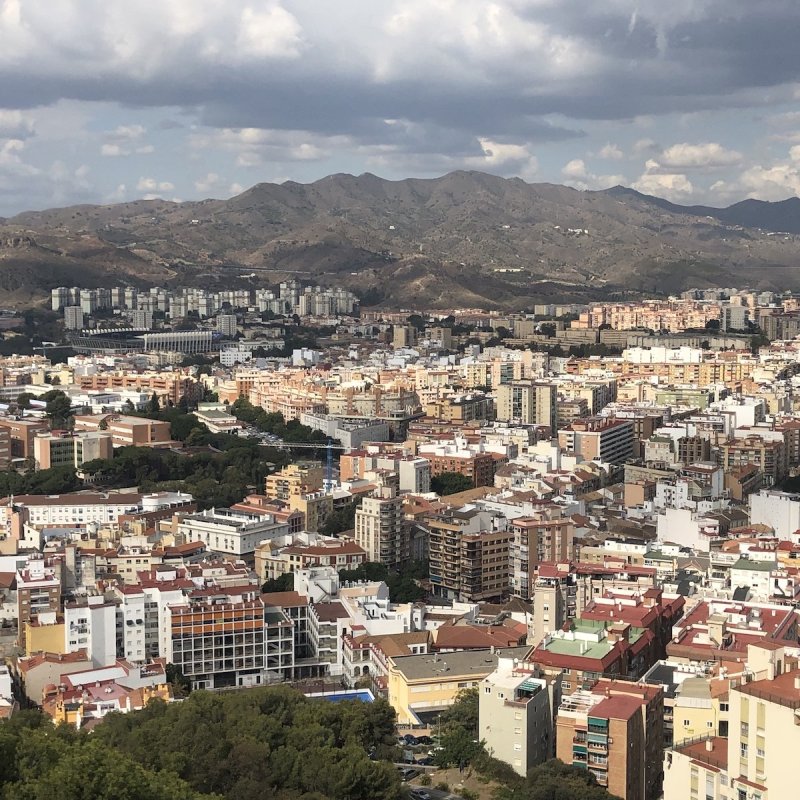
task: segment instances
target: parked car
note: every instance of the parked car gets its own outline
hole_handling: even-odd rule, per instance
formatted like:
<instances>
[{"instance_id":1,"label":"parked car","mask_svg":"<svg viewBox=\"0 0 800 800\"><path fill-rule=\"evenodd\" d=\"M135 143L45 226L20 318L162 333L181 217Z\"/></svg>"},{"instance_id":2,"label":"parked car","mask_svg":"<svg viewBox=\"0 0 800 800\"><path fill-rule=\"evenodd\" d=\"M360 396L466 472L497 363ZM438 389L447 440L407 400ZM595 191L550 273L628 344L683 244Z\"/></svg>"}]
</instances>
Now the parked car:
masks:
<instances>
[{"instance_id":1,"label":"parked car","mask_svg":"<svg viewBox=\"0 0 800 800\"><path fill-rule=\"evenodd\" d=\"M415 789L410 792L410 796L415 800L431 800L431 797L429 793L421 789Z\"/></svg>"},{"instance_id":2,"label":"parked car","mask_svg":"<svg viewBox=\"0 0 800 800\"><path fill-rule=\"evenodd\" d=\"M433 740L430 736L425 735L416 737L417 741L417 744L424 745L428 746L433 744Z\"/></svg>"},{"instance_id":3,"label":"parked car","mask_svg":"<svg viewBox=\"0 0 800 800\"><path fill-rule=\"evenodd\" d=\"M433 765L433 759L429 755L423 758L416 761L417 764L423 766L429 766Z\"/></svg>"},{"instance_id":4,"label":"parked car","mask_svg":"<svg viewBox=\"0 0 800 800\"><path fill-rule=\"evenodd\" d=\"M406 734L403 738L404 743L412 746L419 743L417 738L411 734Z\"/></svg>"},{"instance_id":5,"label":"parked car","mask_svg":"<svg viewBox=\"0 0 800 800\"><path fill-rule=\"evenodd\" d=\"M403 781L408 781L419 775L419 771L411 768L400 768L400 774Z\"/></svg>"}]
</instances>

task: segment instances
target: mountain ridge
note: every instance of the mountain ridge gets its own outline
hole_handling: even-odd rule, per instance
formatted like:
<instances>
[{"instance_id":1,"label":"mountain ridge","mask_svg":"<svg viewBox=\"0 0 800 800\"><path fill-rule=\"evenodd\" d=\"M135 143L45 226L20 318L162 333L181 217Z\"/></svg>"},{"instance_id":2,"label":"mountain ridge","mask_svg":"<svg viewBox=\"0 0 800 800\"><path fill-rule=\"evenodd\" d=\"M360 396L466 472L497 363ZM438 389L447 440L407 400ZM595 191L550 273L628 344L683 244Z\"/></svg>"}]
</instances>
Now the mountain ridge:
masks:
<instances>
[{"instance_id":1,"label":"mountain ridge","mask_svg":"<svg viewBox=\"0 0 800 800\"><path fill-rule=\"evenodd\" d=\"M84 205L26 212L0 220L0 300L10 303L27 288L41 298L56 278L74 271L74 285L129 282L139 285L231 285L253 271L262 285L288 277L351 288L391 306L434 307L482 304L489 308L524 308L540 302L602 300L659 294L713 284L742 285L779 290L800 286L800 198L772 203L748 199L722 209L700 206L682 206L620 186L600 191L581 191L570 187L462 170L436 178L408 178L390 181L370 173L330 175L313 182L258 183L232 198L191 201L138 200L112 205ZM29 251L7 245L22 236L36 244Z\"/></svg>"}]
</instances>

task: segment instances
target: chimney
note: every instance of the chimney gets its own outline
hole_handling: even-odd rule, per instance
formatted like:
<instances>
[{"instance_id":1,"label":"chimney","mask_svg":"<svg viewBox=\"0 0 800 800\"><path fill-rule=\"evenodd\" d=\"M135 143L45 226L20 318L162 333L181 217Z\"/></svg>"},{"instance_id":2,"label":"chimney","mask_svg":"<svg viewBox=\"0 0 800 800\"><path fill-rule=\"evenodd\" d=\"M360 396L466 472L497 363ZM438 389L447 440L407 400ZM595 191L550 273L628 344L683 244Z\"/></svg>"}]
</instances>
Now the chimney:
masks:
<instances>
[{"instance_id":1,"label":"chimney","mask_svg":"<svg viewBox=\"0 0 800 800\"><path fill-rule=\"evenodd\" d=\"M713 750L713 742L711 739L707 739L705 743L705 748L707 752L712 752Z\"/></svg>"}]
</instances>

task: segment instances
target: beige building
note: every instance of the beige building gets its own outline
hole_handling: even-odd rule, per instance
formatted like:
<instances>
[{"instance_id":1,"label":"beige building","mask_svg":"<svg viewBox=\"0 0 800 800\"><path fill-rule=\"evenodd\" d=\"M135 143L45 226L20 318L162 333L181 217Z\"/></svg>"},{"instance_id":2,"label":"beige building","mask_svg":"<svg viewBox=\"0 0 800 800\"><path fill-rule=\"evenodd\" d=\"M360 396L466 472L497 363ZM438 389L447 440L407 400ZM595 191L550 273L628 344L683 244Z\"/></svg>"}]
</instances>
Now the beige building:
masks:
<instances>
[{"instance_id":1,"label":"beige building","mask_svg":"<svg viewBox=\"0 0 800 800\"><path fill-rule=\"evenodd\" d=\"M552 757L555 749L555 736L553 726L553 691L558 691L557 684L537 677L533 665L522 663L501 655L498 660L498 668L481 682L479 693L479 739L484 741L487 752L493 757L508 764L520 775L524 777L530 769Z\"/></svg>"},{"instance_id":2,"label":"beige building","mask_svg":"<svg viewBox=\"0 0 800 800\"><path fill-rule=\"evenodd\" d=\"M76 433L85 432L100 433L105 432L110 436L115 447L129 446L144 447L165 447L170 445L172 441L169 422L138 417L119 415L104 415L100 416L82 415L75 415L74 420L74 429Z\"/></svg>"},{"instance_id":3,"label":"beige building","mask_svg":"<svg viewBox=\"0 0 800 800\"><path fill-rule=\"evenodd\" d=\"M323 486L323 468L319 462L297 462L289 465L277 472L268 475L265 481L265 496L270 499L287 501L293 496L320 491Z\"/></svg>"},{"instance_id":4,"label":"beige building","mask_svg":"<svg viewBox=\"0 0 800 800\"><path fill-rule=\"evenodd\" d=\"M800 712L800 671L781 672L786 663L780 658L772 667L775 677L745 683L730 691L730 721L727 739L712 735L700 740L690 740L668 751L665 758L664 800L682 800L698 798L704 800L780 800L797 797L797 768L794 760L800 745L800 728L797 723Z\"/></svg>"},{"instance_id":5,"label":"beige building","mask_svg":"<svg viewBox=\"0 0 800 800\"><path fill-rule=\"evenodd\" d=\"M402 542L405 524L402 511L402 499L391 487L382 487L376 497L365 497L355 515L355 543L366 552L368 561L381 563L392 566L400 564L403 556Z\"/></svg>"},{"instance_id":6,"label":"beige building","mask_svg":"<svg viewBox=\"0 0 800 800\"><path fill-rule=\"evenodd\" d=\"M557 427L557 388L555 384L543 383L532 381L515 381L501 384L496 388L496 416L498 420L518 423L525 425L547 425L553 433Z\"/></svg>"},{"instance_id":7,"label":"beige building","mask_svg":"<svg viewBox=\"0 0 800 800\"><path fill-rule=\"evenodd\" d=\"M102 431L92 432L87 432L75 435L65 432L38 435L34 441L34 458L38 469L46 469L61 466L68 466L79 468L86 462L98 459L109 460L113 458L113 445L112 436L107 432Z\"/></svg>"},{"instance_id":8,"label":"beige building","mask_svg":"<svg viewBox=\"0 0 800 800\"><path fill-rule=\"evenodd\" d=\"M489 650L470 650L441 654L408 655L388 658L388 700L396 712L398 724L418 724L425 720L434 725L438 715L453 704L459 692L475 687L497 668L499 656ZM507 658L524 660L530 649L525 646L503 650L502 655Z\"/></svg>"}]
</instances>

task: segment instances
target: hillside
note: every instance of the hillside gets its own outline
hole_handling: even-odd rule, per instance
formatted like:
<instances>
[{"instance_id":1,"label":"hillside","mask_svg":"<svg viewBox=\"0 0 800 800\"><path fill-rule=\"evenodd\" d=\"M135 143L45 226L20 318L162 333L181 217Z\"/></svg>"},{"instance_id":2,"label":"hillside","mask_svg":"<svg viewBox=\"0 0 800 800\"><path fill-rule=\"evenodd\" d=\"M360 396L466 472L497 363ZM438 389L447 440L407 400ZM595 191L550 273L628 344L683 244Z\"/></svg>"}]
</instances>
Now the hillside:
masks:
<instances>
[{"instance_id":1,"label":"hillside","mask_svg":"<svg viewBox=\"0 0 800 800\"><path fill-rule=\"evenodd\" d=\"M675 291L695 286L717 285L780 289L800 287L800 199L771 203L748 200L725 209L680 206L621 187L599 192L580 192L564 186L527 183L476 172L455 172L436 179L389 181L370 175L333 175L313 183L259 184L231 199L178 203L154 200L107 206L82 206L25 213L0 222L0 303L13 304L62 284L89 286L107 284L227 286L248 281L268 285L290 276L349 287L393 307L474 306L524 308L537 302L604 299Z\"/></svg>"}]
</instances>

